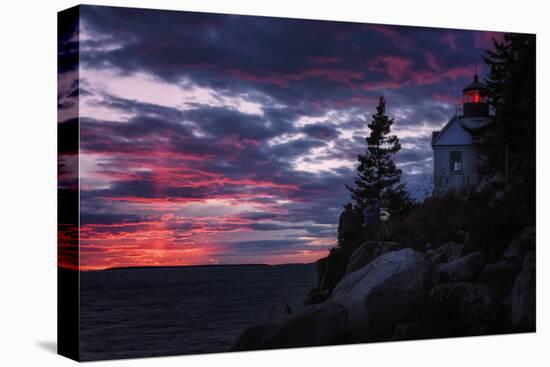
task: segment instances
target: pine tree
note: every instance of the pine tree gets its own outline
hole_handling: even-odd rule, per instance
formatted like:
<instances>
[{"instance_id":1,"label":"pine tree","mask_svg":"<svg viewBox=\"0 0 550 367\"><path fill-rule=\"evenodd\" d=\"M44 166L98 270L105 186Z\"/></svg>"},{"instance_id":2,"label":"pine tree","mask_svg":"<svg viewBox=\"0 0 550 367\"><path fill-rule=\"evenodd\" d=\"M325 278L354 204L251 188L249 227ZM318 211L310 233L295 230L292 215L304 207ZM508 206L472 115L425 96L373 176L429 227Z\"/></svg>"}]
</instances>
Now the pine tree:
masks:
<instances>
[{"instance_id":1,"label":"pine tree","mask_svg":"<svg viewBox=\"0 0 550 367\"><path fill-rule=\"evenodd\" d=\"M359 164L355 181L355 187L346 186L351 193L351 197L355 204L356 208L362 211L366 209L380 208L388 213L390 218L406 214L413 205L413 201L407 193L401 180L401 170L396 167L392 158L401 148L397 135L390 135L390 131L395 119L387 117L384 97L380 97L379 104L377 110L368 126L371 131L369 136L365 138L367 146L366 155L358 155Z\"/></svg>"},{"instance_id":2,"label":"pine tree","mask_svg":"<svg viewBox=\"0 0 550 367\"><path fill-rule=\"evenodd\" d=\"M513 179L527 179L534 182L535 178L535 128L536 108L535 87L536 83L535 70L536 43L534 35L524 34L505 34L502 42L493 41L494 50L487 50L483 58L490 69L486 81L489 93L489 101L495 112L495 118L487 128L480 145L488 159L484 167L484 173L491 174L504 171L505 161L505 148L509 149L509 165L515 172Z\"/></svg>"}]
</instances>

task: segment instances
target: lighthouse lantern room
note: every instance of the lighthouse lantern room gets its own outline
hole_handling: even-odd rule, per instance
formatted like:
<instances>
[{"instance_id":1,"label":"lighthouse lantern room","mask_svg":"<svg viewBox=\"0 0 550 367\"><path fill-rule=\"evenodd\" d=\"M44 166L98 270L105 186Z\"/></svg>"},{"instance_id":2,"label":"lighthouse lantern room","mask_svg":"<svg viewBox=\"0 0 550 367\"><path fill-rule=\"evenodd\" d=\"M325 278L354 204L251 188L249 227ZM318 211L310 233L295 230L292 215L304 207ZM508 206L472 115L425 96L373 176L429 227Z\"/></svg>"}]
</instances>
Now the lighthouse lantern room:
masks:
<instances>
[{"instance_id":1,"label":"lighthouse lantern room","mask_svg":"<svg viewBox=\"0 0 550 367\"><path fill-rule=\"evenodd\" d=\"M467 86L467 87L463 89L463 117L485 117L489 116L489 105L487 99L487 89L485 85L478 80L478 76L477 73L474 77L474 81Z\"/></svg>"}]
</instances>

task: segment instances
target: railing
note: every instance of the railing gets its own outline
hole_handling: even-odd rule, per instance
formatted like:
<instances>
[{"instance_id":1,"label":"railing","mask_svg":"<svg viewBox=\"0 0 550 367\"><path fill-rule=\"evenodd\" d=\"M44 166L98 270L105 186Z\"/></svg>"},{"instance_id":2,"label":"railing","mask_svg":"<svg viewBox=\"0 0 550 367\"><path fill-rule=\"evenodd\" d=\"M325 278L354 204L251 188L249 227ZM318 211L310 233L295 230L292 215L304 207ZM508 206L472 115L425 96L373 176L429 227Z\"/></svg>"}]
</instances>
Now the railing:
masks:
<instances>
[{"instance_id":1,"label":"railing","mask_svg":"<svg viewBox=\"0 0 550 367\"><path fill-rule=\"evenodd\" d=\"M459 104L455 105L455 115L458 116L463 116L464 114L464 108L463 104ZM490 117L494 117L495 115L495 109L493 106L489 105L489 111L488 113Z\"/></svg>"}]
</instances>

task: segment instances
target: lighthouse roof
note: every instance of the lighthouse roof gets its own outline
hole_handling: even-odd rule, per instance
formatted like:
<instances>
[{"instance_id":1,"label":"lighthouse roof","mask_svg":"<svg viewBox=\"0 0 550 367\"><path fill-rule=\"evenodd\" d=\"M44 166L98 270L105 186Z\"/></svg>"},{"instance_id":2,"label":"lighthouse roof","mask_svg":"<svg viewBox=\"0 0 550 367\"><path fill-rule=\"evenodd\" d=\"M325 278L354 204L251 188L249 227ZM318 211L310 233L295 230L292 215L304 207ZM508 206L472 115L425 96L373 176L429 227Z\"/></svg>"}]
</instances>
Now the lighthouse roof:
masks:
<instances>
[{"instance_id":1,"label":"lighthouse roof","mask_svg":"<svg viewBox=\"0 0 550 367\"><path fill-rule=\"evenodd\" d=\"M463 117L454 115L440 131L432 132L432 146L457 145L473 145L472 135L475 131L490 122L491 118L489 117Z\"/></svg>"},{"instance_id":2,"label":"lighthouse roof","mask_svg":"<svg viewBox=\"0 0 550 367\"><path fill-rule=\"evenodd\" d=\"M472 90L485 90L487 89L486 85L478 80L478 74L474 75L474 79L472 83L471 83L463 89L463 92L466 92Z\"/></svg>"}]
</instances>

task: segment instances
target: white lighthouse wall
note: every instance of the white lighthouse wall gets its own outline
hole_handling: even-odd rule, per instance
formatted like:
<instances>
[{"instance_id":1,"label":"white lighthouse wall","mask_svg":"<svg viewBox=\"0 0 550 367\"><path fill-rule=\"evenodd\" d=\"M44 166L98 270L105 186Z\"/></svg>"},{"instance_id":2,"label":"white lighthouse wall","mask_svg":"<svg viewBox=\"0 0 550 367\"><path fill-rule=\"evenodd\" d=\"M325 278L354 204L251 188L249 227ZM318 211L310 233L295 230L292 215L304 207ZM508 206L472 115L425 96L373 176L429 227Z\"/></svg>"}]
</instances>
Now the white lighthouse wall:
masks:
<instances>
[{"instance_id":1,"label":"white lighthouse wall","mask_svg":"<svg viewBox=\"0 0 550 367\"><path fill-rule=\"evenodd\" d=\"M475 186L479 181L478 167L479 163L478 154L473 146L455 145L447 145L443 146L433 146L434 156L434 193L438 194L449 191L457 191ZM451 174L450 165L450 151L460 151L462 156L462 172L459 174Z\"/></svg>"}]
</instances>

